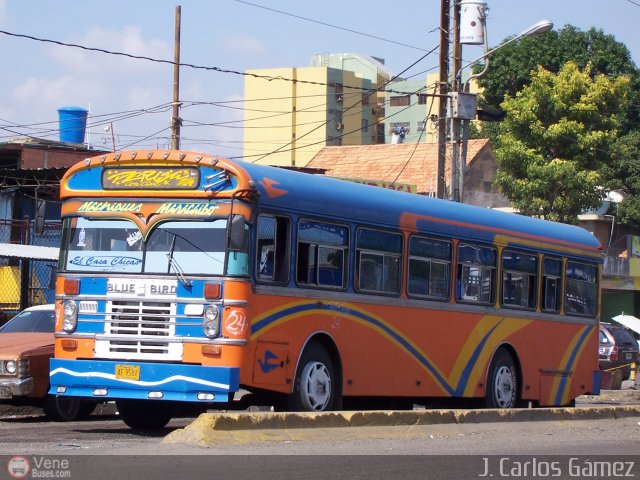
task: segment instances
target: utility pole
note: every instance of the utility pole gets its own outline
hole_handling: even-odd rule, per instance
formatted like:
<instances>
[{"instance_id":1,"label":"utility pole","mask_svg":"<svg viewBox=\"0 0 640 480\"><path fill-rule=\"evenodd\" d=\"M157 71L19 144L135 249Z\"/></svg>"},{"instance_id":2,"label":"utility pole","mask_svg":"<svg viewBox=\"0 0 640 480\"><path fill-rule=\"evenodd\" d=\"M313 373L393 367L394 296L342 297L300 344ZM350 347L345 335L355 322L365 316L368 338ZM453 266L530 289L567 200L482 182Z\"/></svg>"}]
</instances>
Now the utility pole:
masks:
<instances>
[{"instance_id":1,"label":"utility pole","mask_svg":"<svg viewBox=\"0 0 640 480\"><path fill-rule=\"evenodd\" d=\"M181 120L179 116L179 76L180 54L180 36L181 14L181 6L176 6L175 25L174 56L174 68L173 91L173 103L172 126L171 149L180 149L180 130Z\"/></svg>"},{"instance_id":2,"label":"utility pole","mask_svg":"<svg viewBox=\"0 0 640 480\"><path fill-rule=\"evenodd\" d=\"M458 202L462 202L462 184L464 172L464 166L460 164L460 138L461 122L457 115L453 115L453 101L450 105L449 117L451 118L451 134L450 138L451 146L451 200ZM459 78L462 65L462 46L460 42L460 5L458 0L454 0L453 13L453 41L452 52L453 60L452 71L453 77L451 90L459 93L461 85L461 78Z\"/></svg>"},{"instance_id":3,"label":"utility pole","mask_svg":"<svg viewBox=\"0 0 640 480\"><path fill-rule=\"evenodd\" d=\"M449 13L450 9L450 0L441 0L440 41L439 64L439 79L440 89L438 121L438 150L437 173L437 198L445 198L445 176L447 133L447 98L446 96L449 92L448 84L449 68L449 41L450 19Z\"/></svg>"}]
</instances>

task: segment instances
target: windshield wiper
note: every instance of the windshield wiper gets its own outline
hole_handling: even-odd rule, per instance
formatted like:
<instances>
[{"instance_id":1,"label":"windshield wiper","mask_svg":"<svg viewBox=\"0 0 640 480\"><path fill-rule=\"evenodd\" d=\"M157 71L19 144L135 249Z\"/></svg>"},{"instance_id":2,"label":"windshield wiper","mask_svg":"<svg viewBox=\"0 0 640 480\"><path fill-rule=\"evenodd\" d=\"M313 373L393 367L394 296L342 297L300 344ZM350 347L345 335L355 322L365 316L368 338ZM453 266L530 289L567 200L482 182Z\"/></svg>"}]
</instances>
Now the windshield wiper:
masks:
<instances>
[{"instance_id":1,"label":"windshield wiper","mask_svg":"<svg viewBox=\"0 0 640 480\"><path fill-rule=\"evenodd\" d=\"M185 288L191 288L192 282L186 278L183 270L173 256L177 235L174 234L170 249L170 251L166 254L168 259L168 273L170 273L172 267L174 270L177 278L178 278Z\"/></svg>"}]
</instances>

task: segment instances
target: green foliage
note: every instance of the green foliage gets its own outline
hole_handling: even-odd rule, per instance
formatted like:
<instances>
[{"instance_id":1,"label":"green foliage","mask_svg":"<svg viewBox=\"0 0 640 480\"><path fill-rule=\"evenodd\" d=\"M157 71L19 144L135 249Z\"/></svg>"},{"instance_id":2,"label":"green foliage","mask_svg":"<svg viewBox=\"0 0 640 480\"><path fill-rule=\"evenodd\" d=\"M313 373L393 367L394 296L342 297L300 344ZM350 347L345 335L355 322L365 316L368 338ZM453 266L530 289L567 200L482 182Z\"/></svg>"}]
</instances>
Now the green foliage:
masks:
<instances>
[{"instance_id":1,"label":"green foliage","mask_svg":"<svg viewBox=\"0 0 640 480\"><path fill-rule=\"evenodd\" d=\"M624 44L617 42L613 36L604 34L602 30L591 29L584 33L575 27L567 25L559 31L552 31L533 37L525 37L496 51L490 58L490 68L479 80L479 84L483 91L482 105L498 107L507 95L513 96L531 81L531 74L540 67L557 74L567 61L573 61L581 71L590 64L590 75L594 78L601 74L613 78L626 74L634 80L634 90L638 90L638 71L631 58L630 52ZM476 73L482 69L482 65L478 65L473 69Z\"/></svg>"},{"instance_id":2,"label":"green foliage","mask_svg":"<svg viewBox=\"0 0 640 480\"><path fill-rule=\"evenodd\" d=\"M623 121L630 94L630 80L626 75L611 79L603 75L592 75L590 64L581 70L574 62L568 62L555 74L540 67L531 76L530 83L514 95L507 95L501 106L507 113L506 119L499 125L496 152L499 168L495 182L498 187L522 213L568 223L576 223L578 214L585 210L598 207L602 199L602 180L600 171L611 158L611 149Z\"/></svg>"},{"instance_id":3,"label":"green foliage","mask_svg":"<svg viewBox=\"0 0 640 480\"><path fill-rule=\"evenodd\" d=\"M603 177L605 178L608 189L623 191L624 199L616 208L614 212L619 222L628 225L640 227L640 131L636 130L618 139L613 146L613 153L610 161L603 170Z\"/></svg>"}]
</instances>

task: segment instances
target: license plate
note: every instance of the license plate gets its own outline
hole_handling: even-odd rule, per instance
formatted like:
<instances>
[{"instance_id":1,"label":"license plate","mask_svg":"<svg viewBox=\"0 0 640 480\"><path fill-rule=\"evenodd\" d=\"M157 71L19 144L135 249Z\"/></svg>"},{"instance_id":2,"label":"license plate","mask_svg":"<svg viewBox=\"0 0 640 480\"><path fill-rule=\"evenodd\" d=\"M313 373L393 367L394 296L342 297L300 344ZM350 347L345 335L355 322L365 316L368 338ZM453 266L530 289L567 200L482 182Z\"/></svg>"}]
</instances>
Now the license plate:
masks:
<instances>
[{"instance_id":1,"label":"license plate","mask_svg":"<svg viewBox=\"0 0 640 480\"><path fill-rule=\"evenodd\" d=\"M115 368L115 375L116 379L135 380L140 380L140 366L132 365L124 365L118 364Z\"/></svg>"},{"instance_id":2,"label":"license plate","mask_svg":"<svg viewBox=\"0 0 640 480\"><path fill-rule=\"evenodd\" d=\"M4 387L0 387L0 399L12 399L13 396L9 387L2 386Z\"/></svg>"},{"instance_id":3,"label":"license plate","mask_svg":"<svg viewBox=\"0 0 640 480\"><path fill-rule=\"evenodd\" d=\"M630 360L632 357L632 353L626 353L625 355L625 359Z\"/></svg>"}]
</instances>

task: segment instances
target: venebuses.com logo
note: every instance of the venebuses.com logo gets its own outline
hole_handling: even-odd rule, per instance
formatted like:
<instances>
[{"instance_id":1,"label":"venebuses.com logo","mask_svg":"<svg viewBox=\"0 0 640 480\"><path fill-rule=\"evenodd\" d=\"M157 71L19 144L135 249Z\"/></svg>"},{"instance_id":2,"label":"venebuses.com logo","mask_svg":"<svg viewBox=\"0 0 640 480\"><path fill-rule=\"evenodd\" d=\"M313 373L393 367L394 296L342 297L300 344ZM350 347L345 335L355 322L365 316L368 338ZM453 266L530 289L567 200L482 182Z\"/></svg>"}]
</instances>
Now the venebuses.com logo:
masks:
<instances>
[{"instance_id":1,"label":"venebuses.com logo","mask_svg":"<svg viewBox=\"0 0 640 480\"><path fill-rule=\"evenodd\" d=\"M24 457L20 456L15 456L10 458L8 462L7 467L8 472L11 477L19 479L24 478L30 473L31 467L28 459Z\"/></svg>"},{"instance_id":2,"label":"venebuses.com logo","mask_svg":"<svg viewBox=\"0 0 640 480\"><path fill-rule=\"evenodd\" d=\"M29 458L22 456L12 456L7 463L7 471L10 477L15 479L32 478L71 478L70 463L68 459L49 458L38 456L34 456Z\"/></svg>"}]
</instances>

